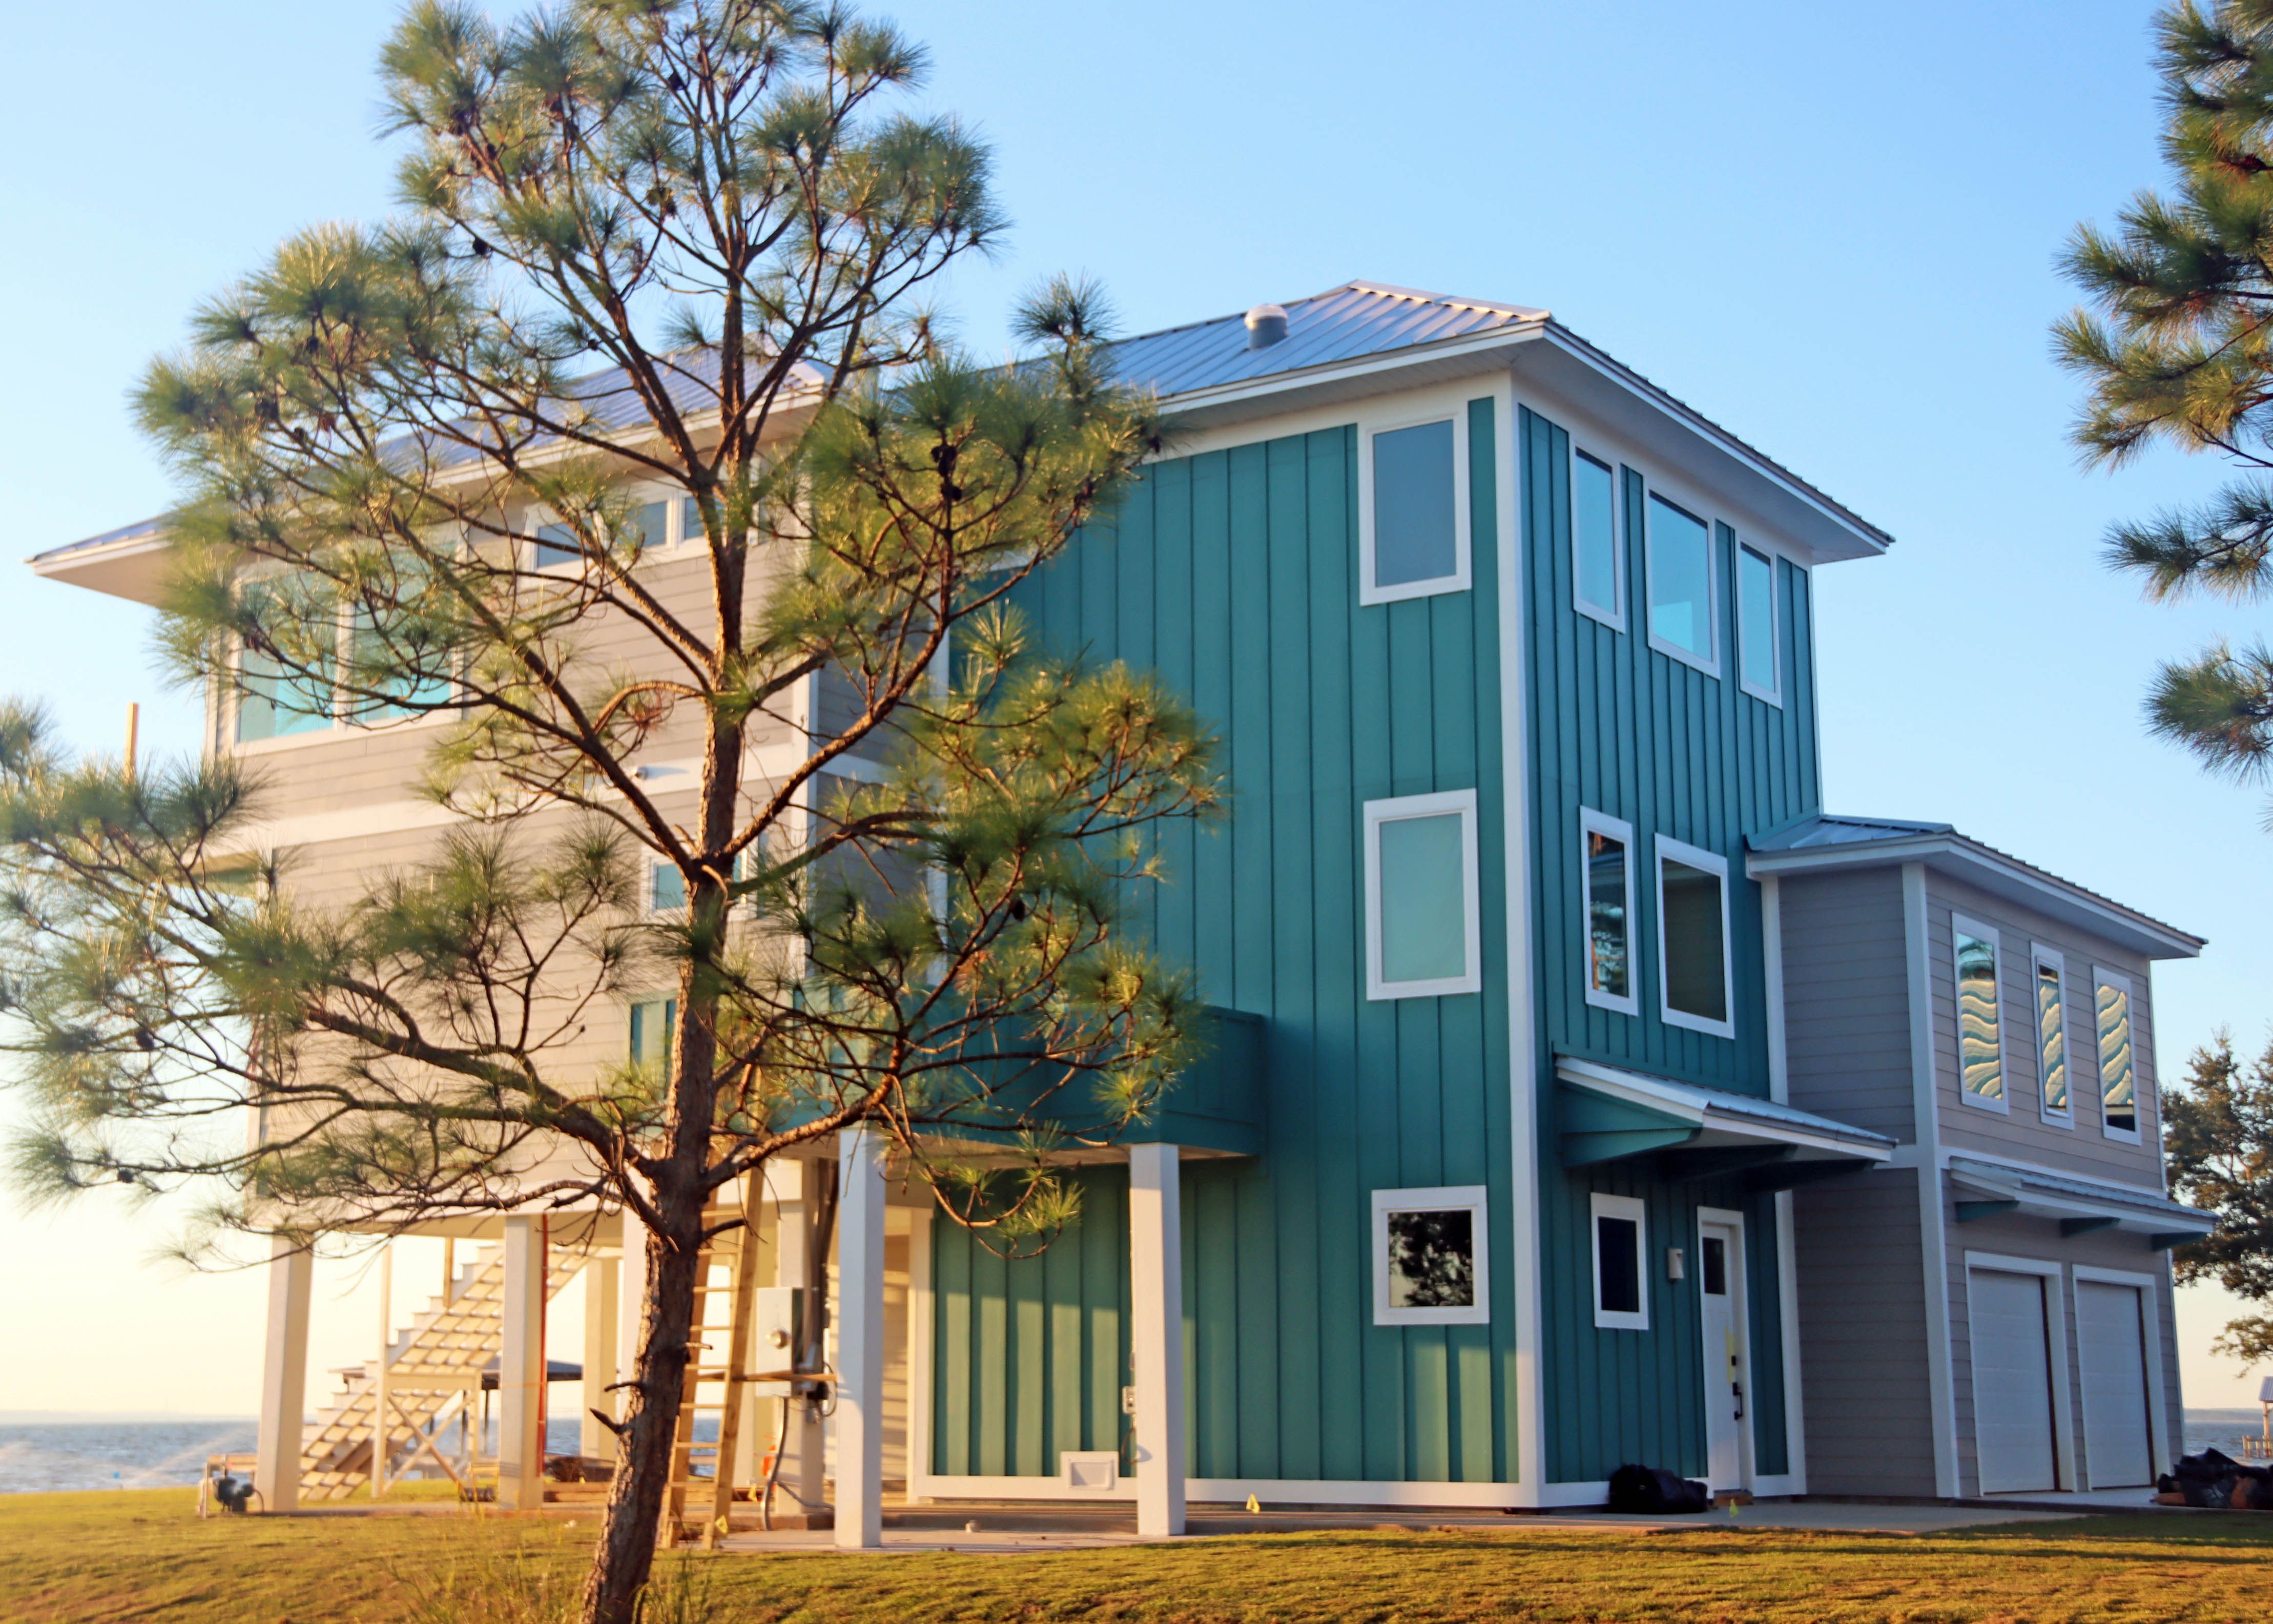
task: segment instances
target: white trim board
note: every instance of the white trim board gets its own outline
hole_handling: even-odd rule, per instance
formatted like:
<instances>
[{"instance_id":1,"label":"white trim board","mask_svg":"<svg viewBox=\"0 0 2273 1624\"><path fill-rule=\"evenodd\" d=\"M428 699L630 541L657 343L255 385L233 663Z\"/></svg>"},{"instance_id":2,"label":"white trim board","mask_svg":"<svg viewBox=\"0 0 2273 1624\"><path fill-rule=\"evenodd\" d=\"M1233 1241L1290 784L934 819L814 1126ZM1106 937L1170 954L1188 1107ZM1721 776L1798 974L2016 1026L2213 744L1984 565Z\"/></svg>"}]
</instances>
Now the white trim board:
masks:
<instances>
[{"instance_id":1,"label":"white trim board","mask_svg":"<svg viewBox=\"0 0 2273 1624\"><path fill-rule=\"evenodd\" d=\"M1906 862L1902 868L1915 1143L1932 1154L1930 1162L1917 1169L1924 1305L1925 1313L1931 1422L1937 1496L1948 1500L1959 1494L1950 1327L1949 1270L1939 1155L1938 1077L1932 1041L1932 977L1929 932L1931 925L1924 863Z\"/></svg>"}]
</instances>

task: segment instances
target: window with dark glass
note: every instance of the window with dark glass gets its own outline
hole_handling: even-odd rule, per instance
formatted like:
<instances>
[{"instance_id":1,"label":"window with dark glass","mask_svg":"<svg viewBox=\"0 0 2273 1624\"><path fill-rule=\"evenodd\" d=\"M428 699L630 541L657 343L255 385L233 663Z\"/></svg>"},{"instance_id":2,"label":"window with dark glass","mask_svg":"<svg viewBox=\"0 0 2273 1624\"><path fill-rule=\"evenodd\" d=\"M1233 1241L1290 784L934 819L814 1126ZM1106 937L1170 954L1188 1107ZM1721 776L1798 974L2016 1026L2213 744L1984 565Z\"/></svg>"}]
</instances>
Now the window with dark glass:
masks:
<instances>
[{"instance_id":1,"label":"window with dark glass","mask_svg":"<svg viewBox=\"0 0 2273 1624\"><path fill-rule=\"evenodd\" d=\"M1686 1017L1695 1021L1726 1025L1729 1019L1726 936L1726 892L1723 875L1677 856L1664 855L1660 862L1660 931L1663 960L1663 998L1668 1015Z\"/></svg>"},{"instance_id":2,"label":"window with dark glass","mask_svg":"<svg viewBox=\"0 0 2273 1624\"><path fill-rule=\"evenodd\" d=\"M1475 1306L1474 1213L1467 1207L1443 1210L1393 1211L1388 1214L1390 1305L1393 1308L1464 1308Z\"/></svg>"},{"instance_id":3,"label":"window with dark glass","mask_svg":"<svg viewBox=\"0 0 2273 1624\"><path fill-rule=\"evenodd\" d=\"M1596 1193L1589 1199L1593 1229L1594 1324L1602 1329L1647 1329L1643 1261L1645 1253L1644 1207L1639 1199Z\"/></svg>"}]
</instances>

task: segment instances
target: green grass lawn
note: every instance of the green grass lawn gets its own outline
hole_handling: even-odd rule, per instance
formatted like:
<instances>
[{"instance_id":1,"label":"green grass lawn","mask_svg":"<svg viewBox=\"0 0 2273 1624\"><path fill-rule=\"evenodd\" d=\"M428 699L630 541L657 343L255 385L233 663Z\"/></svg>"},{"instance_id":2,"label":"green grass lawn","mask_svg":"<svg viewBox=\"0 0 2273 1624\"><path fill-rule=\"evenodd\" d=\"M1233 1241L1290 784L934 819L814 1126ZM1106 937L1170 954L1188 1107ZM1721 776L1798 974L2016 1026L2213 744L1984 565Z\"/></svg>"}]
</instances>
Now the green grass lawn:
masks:
<instances>
[{"instance_id":1,"label":"green grass lawn","mask_svg":"<svg viewBox=\"0 0 2273 1624\"><path fill-rule=\"evenodd\" d=\"M1975 1620L2035 1624L2067 1620L2263 1620L2273 1618L2273 1517L2239 1514L2153 1519L2112 1517L1921 1537L1780 1532L1714 1526L1669 1533L1587 1532L1525 1520L1504 1531L1242 1536L1176 1545L1008 1556L724 1555L684 1557L676 1617L691 1621L1091 1620L1169 1621L1550 1620ZM595 1522L411 1515L196 1521L188 1492L0 1495L0 1619L92 1624L124 1620L202 1624L550 1624L574 1598Z\"/></svg>"}]
</instances>

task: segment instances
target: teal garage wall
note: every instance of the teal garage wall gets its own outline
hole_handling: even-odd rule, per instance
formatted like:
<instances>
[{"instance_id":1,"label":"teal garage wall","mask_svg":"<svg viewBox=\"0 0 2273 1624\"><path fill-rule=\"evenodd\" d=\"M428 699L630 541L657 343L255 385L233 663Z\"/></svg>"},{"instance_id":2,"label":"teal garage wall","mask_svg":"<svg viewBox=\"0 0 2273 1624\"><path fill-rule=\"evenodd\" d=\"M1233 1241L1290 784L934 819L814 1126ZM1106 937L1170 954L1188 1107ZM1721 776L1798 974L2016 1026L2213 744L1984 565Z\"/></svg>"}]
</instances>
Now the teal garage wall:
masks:
<instances>
[{"instance_id":1,"label":"teal garage wall","mask_svg":"<svg viewBox=\"0 0 2273 1624\"><path fill-rule=\"evenodd\" d=\"M1693 1210L1701 1204L1744 1213L1756 1470L1774 1475L1787 1468L1773 1199L1732 1181L1663 1184L1647 1159L1566 1171L1558 1162L1553 1057L1559 1052L1759 1096L1769 1091L1759 886L1742 878L1745 838L1819 807L1810 580L1783 560L1776 569L1783 707L1744 695L1735 675L1732 569L1737 537L1724 523L1714 526L1722 675L1712 678L1647 646L1640 475L1621 476L1629 629L1619 633L1577 612L1572 600L1570 440L1564 428L1526 408L1519 415L1527 671L1526 727L1532 760L1542 1259L1547 1461L1549 1481L1598 1480L1628 1460L1697 1474L1704 1470L1703 1364L1695 1269L1678 1285L1665 1279L1668 1246L1697 1257ZM1657 1013L1654 840L1660 833L1726 855L1730 864L1735 1039L1670 1027ZM1579 811L1587 806L1632 823L1636 835L1638 925L1633 958L1642 1013L1631 1017L1586 1004ZM1653 1304L1648 1332L1598 1330L1593 1326L1590 1191L1639 1197L1647 1203Z\"/></svg>"},{"instance_id":2,"label":"teal garage wall","mask_svg":"<svg viewBox=\"0 0 2273 1624\"><path fill-rule=\"evenodd\" d=\"M1268 1018L1267 1154L1258 1159L1185 1164L1182 1213L1192 1473L1225 1477L1488 1481L1512 1477L1515 1462L1505 943L1506 890L1497 624L1499 525L1494 484L1511 432L1485 398L1468 405L1474 582L1469 591L1373 607L1358 605L1354 428L1339 427L1155 464L1114 517L1028 585L1022 605L1050 645L1152 669L1193 703L1219 738L1234 798L1213 827L1167 832L1167 883L1144 898L1140 921L1168 959L1195 966L1208 1001ZM1060 1303L1118 1301L1091 1272L1127 1266L1091 1246L994 1272L949 1256L968 1242L938 1225L937 1384L939 1470L1053 1472L1067 1436L1106 1448L1094 1357L1105 1334L1084 1331L1082 1398L1050 1385L1076 1362L1047 1338ZM1469 787L1479 789L1485 993L1373 1004L1363 996L1362 803L1374 798ZM1491 1324L1479 1327L1377 1327L1371 1323L1370 1193L1377 1187L1489 1184ZM1038 1356L1017 1327L1037 1323L1046 1340Z\"/></svg>"}]
</instances>

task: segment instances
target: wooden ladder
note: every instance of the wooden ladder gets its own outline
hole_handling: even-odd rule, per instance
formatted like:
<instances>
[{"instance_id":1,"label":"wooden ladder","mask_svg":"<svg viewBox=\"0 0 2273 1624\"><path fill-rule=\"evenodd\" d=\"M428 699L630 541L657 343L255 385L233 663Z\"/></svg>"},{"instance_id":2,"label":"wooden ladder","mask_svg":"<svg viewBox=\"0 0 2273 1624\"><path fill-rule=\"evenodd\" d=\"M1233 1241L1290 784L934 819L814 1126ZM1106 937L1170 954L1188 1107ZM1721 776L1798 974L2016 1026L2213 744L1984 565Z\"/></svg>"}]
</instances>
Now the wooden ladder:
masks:
<instances>
[{"instance_id":1,"label":"wooden ladder","mask_svg":"<svg viewBox=\"0 0 2273 1624\"><path fill-rule=\"evenodd\" d=\"M701 1485L692 1471L697 1455L714 1455L709 1515L701 1521L701 1545L714 1549L727 1524L735 1491L734 1474L748 1376L759 1250L760 1176L754 1172L746 1178L743 1193L743 1227L707 1244L697 1265L689 1334L689 1355L675 1432L664 1514L658 1523L658 1544L666 1548L686 1538L689 1496ZM716 1444L698 1444L694 1436L696 1415L716 1410L721 1415ZM707 1335L726 1332L726 1357L723 1364L707 1363ZM722 1327L709 1324L711 1301L721 1297L731 1298L729 1325ZM699 1396L705 1384L721 1390L722 1398L707 1402Z\"/></svg>"}]
</instances>

